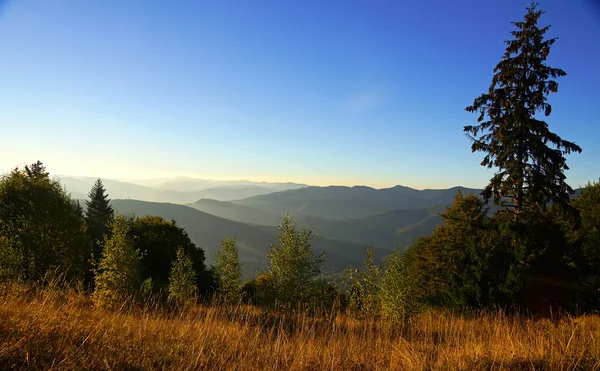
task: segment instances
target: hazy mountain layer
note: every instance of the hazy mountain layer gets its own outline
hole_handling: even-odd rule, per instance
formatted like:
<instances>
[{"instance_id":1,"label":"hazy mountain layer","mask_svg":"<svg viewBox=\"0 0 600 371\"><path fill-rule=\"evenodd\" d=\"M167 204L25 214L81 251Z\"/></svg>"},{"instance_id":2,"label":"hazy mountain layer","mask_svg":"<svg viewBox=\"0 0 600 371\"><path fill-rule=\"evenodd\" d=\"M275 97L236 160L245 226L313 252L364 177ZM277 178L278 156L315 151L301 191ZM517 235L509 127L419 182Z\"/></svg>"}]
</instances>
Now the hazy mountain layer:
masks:
<instances>
[{"instance_id":1,"label":"hazy mountain layer","mask_svg":"<svg viewBox=\"0 0 600 371\"><path fill-rule=\"evenodd\" d=\"M237 237L240 250L240 257L244 264L245 276L255 275L256 270L264 268L266 263L265 257L271 244L275 242L276 236L276 227L255 226L217 217L200 211L190 207L176 204L147 202L134 200L113 200L112 204L115 211L128 215L133 214L140 217L147 215L157 215L169 220L175 220L177 224L185 228L192 241L205 250L208 264L213 261L215 251L219 248L221 239L228 236L233 236ZM328 273L338 272L346 268L350 265L361 265L367 245L339 241L317 236L313 241L313 249L317 252L327 251L327 260L324 265L324 270ZM381 249L375 249L375 254L379 259L389 253Z\"/></svg>"},{"instance_id":2,"label":"hazy mountain layer","mask_svg":"<svg viewBox=\"0 0 600 371\"><path fill-rule=\"evenodd\" d=\"M212 198L224 200L234 200L286 190L304 187L304 185L292 183L275 183L240 181L221 181L187 178L177 177L179 178L132 181L124 181L109 179L101 179L111 198L118 199L132 199L156 202L168 202L182 204L194 202L202 198ZM77 177L63 176L58 178L74 198L85 198L97 178L89 177Z\"/></svg>"},{"instance_id":3,"label":"hazy mountain layer","mask_svg":"<svg viewBox=\"0 0 600 371\"><path fill-rule=\"evenodd\" d=\"M309 187L257 196L233 202L239 205L247 206L276 215L291 213L295 215L316 216L327 219L341 219L363 218L399 209L424 209L439 205L445 205L450 204L459 189L465 194L470 193L479 193L480 190L457 187L441 190L417 190L400 186L383 189L376 189L362 186L356 187L328 186L330 187Z\"/></svg>"}]
</instances>

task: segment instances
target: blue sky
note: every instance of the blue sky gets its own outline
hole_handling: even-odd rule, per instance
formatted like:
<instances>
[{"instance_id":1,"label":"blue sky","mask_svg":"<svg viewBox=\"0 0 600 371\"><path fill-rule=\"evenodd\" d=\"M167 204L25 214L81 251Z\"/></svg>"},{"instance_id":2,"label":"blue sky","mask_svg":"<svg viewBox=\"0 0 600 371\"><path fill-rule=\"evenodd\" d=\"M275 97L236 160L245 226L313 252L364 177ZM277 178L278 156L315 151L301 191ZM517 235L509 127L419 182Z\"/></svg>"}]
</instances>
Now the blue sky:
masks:
<instances>
[{"instance_id":1,"label":"blue sky","mask_svg":"<svg viewBox=\"0 0 600 371\"><path fill-rule=\"evenodd\" d=\"M207 178L305 182L311 184L363 184L379 187L401 184L418 188L439 188L457 185L483 187L492 173L478 165L484 154L473 154L461 127L476 123L476 116L463 110L489 86L495 64L499 61L512 28L511 21L521 20L529 1L434 0L420 1L375 0L365 1L245 1L25 0L0 2L0 171L41 159L52 173L113 178L150 178L182 175ZM600 123L598 119L600 75L600 4L591 0L545 0L540 6L547 11L540 23L553 25L548 36L560 36L550 55L549 64L564 69L568 75L560 80L559 93L550 97L554 113L547 119L552 130L583 147L583 154L568 156L568 181L575 187L600 178Z\"/></svg>"}]
</instances>

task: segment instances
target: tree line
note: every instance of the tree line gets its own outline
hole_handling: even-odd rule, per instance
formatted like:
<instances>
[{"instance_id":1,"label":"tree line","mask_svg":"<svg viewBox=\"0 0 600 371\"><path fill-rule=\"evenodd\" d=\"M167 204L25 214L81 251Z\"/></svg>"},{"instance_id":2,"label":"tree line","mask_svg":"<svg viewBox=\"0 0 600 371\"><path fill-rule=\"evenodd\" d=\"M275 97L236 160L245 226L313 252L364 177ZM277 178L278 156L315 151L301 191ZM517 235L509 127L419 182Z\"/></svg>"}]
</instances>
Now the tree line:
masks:
<instances>
[{"instance_id":1,"label":"tree line","mask_svg":"<svg viewBox=\"0 0 600 371\"><path fill-rule=\"evenodd\" d=\"M314 256L310 246L311 232L296 229L290 218L285 218L280 226L277 242L272 245L268 258L270 264L258 279L244 284L236 238L223 238L220 250L216 253L214 266L206 267L204 250L190 241L186 231L173 220L169 221L157 216L136 217L116 214L110 204L110 198L99 178L89 193L84 208L65 191L57 180L52 179L40 161L22 169L16 168L0 179L0 281L38 282L58 272L90 294L99 306L113 306L131 299L141 299L153 295L179 305L188 305L217 292L226 302L237 302L243 299L250 302L266 304L301 301L315 295L315 288L328 285L323 281L318 281L324 256Z\"/></svg>"},{"instance_id":2,"label":"tree line","mask_svg":"<svg viewBox=\"0 0 600 371\"><path fill-rule=\"evenodd\" d=\"M463 127L474 152L484 152L482 166L496 170L481 195L464 195L457 191L454 202L442 215L444 222L429 236L420 238L405 251L396 250L381 262L374 261L371 249L367 250L363 267L350 267L336 283L325 279L320 269L326 255L316 255L311 248L312 231L297 228L290 217L283 218L275 243L269 248L267 268L250 281L242 282L242 269L236 238L224 238L212 267L206 267L204 250L191 242L185 230L173 222L156 216L134 217L115 214L100 179L90 191L85 210L67 194L57 181L51 179L41 162L12 170L0 180L0 280L40 281L50 271L58 270L90 292L97 305L114 305L124 299L153 294L180 305L188 305L216 293L227 302L245 301L259 305L275 305L304 303L345 307L358 316L378 316L401 322L424 308L437 307L461 311L497 308L541 313L556 308L573 311L600 310L600 182L590 183L575 198L573 189L566 183L566 154L581 152L581 148L553 133L542 119L553 112L546 96L558 91L557 78L567 75L565 71L545 65L555 38L545 39L549 26L537 27L542 13L533 2L522 20L516 23L502 59L495 67L491 85L465 110L478 114L477 125Z\"/></svg>"}]
</instances>

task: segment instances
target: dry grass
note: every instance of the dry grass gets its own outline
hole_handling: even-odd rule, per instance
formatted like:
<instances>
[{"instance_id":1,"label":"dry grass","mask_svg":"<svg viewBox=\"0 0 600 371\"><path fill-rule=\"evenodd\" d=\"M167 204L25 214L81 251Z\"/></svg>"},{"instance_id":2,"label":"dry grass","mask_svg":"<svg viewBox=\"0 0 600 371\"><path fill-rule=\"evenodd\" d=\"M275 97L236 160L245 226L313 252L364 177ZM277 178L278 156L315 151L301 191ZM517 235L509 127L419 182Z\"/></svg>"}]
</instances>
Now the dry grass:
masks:
<instances>
[{"instance_id":1,"label":"dry grass","mask_svg":"<svg viewBox=\"0 0 600 371\"><path fill-rule=\"evenodd\" d=\"M33 294L14 287L0 290L0 369L80 370L85 369L129 370L150 369L299 370L373 370L386 369L409 370L482 370L600 370L600 316L567 317L555 321L508 317L501 314L480 315L474 319L431 312L421 315L401 330L381 323L358 322L342 314L315 317L301 313L273 314L251 307L199 306L184 314L157 310L132 309L117 311L94 309L89 300L72 292L37 291Z\"/></svg>"}]
</instances>

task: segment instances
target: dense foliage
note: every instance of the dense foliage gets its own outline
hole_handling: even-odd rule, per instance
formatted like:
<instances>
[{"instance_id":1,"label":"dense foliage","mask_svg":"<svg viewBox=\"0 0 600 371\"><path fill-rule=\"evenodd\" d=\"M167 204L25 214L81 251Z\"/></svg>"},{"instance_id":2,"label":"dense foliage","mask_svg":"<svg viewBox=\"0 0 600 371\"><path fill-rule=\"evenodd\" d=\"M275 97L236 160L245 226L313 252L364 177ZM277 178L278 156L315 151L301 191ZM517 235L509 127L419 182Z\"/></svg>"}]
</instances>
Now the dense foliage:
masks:
<instances>
[{"instance_id":1,"label":"dense foliage","mask_svg":"<svg viewBox=\"0 0 600 371\"><path fill-rule=\"evenodd\" d=\"M90 242L87 235L79 204L70 198L57 181L51 179L40 161L21 169L16 168L0 180L0 268L0 278L11 278L27 280L38 280L51 270L59 270L71 277L81 279L85 272L90 249Z\"/></svg>"},{"instance_id":2,"label":"dense foliage","mask_svg":"<svg viewBox=\"0 0 600 371\"><path fill-rule=\"evenodd\" d=\"M147 216L134 219L132 233L135 237L135 246L143 254L142 263L142 275L144 279L152 279L154 292L166 290L168 284L172 261L176 259L178 249L181 248L192 261L194 270L197 274L195 283L204 293L212 283L210 275L205 266L205 255L203 250L192 243L186 231L177 225L176 221L169 221L157 216Z\"/></svg>"}]
</instances>

